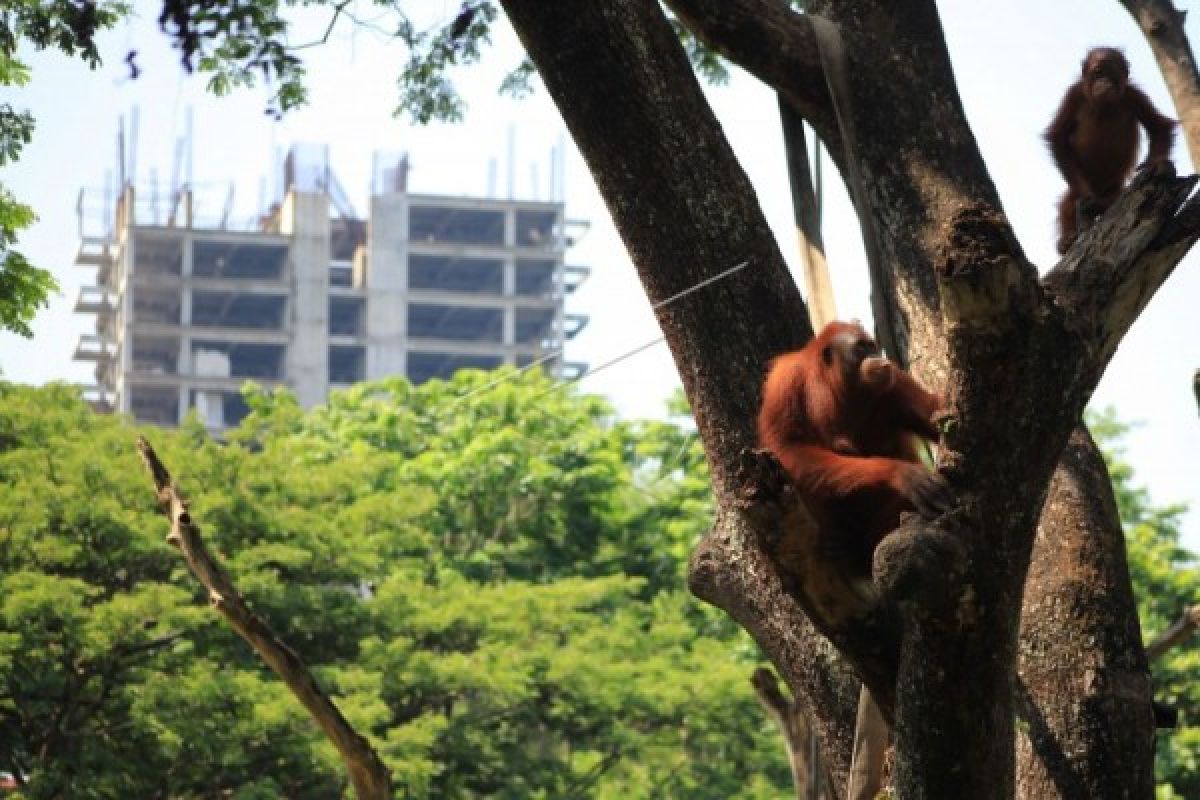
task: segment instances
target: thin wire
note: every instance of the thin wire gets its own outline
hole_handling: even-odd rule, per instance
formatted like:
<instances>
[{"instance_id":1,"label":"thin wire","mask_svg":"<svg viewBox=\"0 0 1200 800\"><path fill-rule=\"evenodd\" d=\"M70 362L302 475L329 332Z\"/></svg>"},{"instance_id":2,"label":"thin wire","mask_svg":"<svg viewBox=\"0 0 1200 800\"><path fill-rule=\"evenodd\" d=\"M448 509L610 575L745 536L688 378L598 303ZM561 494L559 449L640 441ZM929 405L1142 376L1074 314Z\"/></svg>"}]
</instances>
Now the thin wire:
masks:
<instances>
[{"instance_id":1,"label":"thin wire","mask_svg":"<svg viewBox=\"0 0 1200 800\"><path fill-rule=\"evenodd\" d=\"M498 385L515 379L536 367L563 354L566 347L560 347L552 350L530 363L510 373L505 374L457 398L449 404L446 410L450 410L474 396ZM561 379L545 391L534 396L538 397L556 388L583 380L601 370L614 365L665 340L665 336L659 336L611 360L571 378ZM741 270L749 265L749 259L739 263L693 285L652 305L651 310L656 311Z\"/></svg>"},{"instance_id":2,"label":"thin wire","mask_svg":"<svg viewBox=\"0 0 1200 800\"><path fill-rule=\"evenodd\" d=\"M666 337L661 335L632 349L575 376L569 378L561 379L542 391L533 395L530 399L535 399L561 387L577 383L648 349L665 341Z\"/></svg>"},{"instance_id":3,"label":"thin wire","mask_svg":"<svg viewBox=\"0 0 1200 800\"><path fill-rule=\"evenodd\" d=\"M670 304L698 290L707 286L743 269L749 265L749 260L744 260L736 265L725 270L671 296L653 305L651 310L657 310Z\"/></svg>"}]
</instances>

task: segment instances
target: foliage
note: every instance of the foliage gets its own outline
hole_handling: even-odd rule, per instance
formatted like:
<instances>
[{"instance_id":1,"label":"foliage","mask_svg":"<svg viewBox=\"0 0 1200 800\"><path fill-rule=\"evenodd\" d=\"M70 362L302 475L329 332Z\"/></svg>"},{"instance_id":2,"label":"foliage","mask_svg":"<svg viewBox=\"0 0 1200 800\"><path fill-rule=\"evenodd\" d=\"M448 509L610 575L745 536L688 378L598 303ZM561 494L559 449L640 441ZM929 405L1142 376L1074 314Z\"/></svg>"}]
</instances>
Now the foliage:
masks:
<instances>
[{"instance_id":1,"label":"foliage","mask_svg":"<svg viewBox=\"0 0 1200 800\"><path fill-rule=\"evenodd\" d=\"M756 653L743 636L713 622L682 589L682 555L707 523L706 477L694 433L685 422L622 422L597 398L574 395L539 375L462 373L415 389L402 379L360 385L306 414L288 392L250 392L251 413L225 444L212 442L194 419L178 431L147 431L164 461L173 467L203 531L253 605L311 664L352 722L371 737L395 774L399 797L779 797L790 784L779 736L763 716L748 684ZM218 619L164 537L165 525L132 449L135 428L123 419L93 415L69 387L29 388L0 384L0 768L28 780L20 796L114 797L340 797L347 790L337 757L284 688Z\"/></svg>"},{"instance_id":2,"label":"foliage","mask_svg":"<svg viewBox=\"0 0 1200 800\"><path fill-rule=\"evenodd\" d=\"M1111 410L1089 415L1088 424L1102 449L1110 473L1127 542L1129 564L1145 641L1151 642L1177 620L1186 607L1200 603L1200 566L1196 555L1180 545L1181 527L1185 506L1155 507L1146 488L1136 484L1132 468L1124 459L1119 440L1130 428L1119 421ZM1157 800L1169 800L1200 797L1200 640L1194 638L1163 655L1151 665L1155 698L1179 709L1180 723L1174 731L1160 731L1156 749Z\"/></svg>"},{"instance_id":3,"label":"foliage","mask_svg":"<svg viewBox=\"0 0 1200 800\"><path fill-rule=\"evenodd\" d=\"M49 293L57 288L50 273L32 266L21 253L13 249L19 231L29 227L36 219L32 209L21 203L0 183L0 329L13 331L27 337L33 335L28 325L37 309L45 305ZM32 139L33 119L27 112L15 110L10 103L0 103L0 167L16 160L24 146ZM28 68L3 50L3 32L0 26L0 86L24 86L29 77Z\"/></svg>"},{"instance_id":4,"label":"foliage","mask_svg":"<svg viewBox=\"0 0 1200 800\"><path fill-rule=\"evenodd\" d=\"M307 96L304 84L305 71L302 61L292 52L287 40L288 23L280 15L281 9L278 0L225 0L198 3L185 0L164 0L158 24L173 39L181 53L182 66L189 72L198 66L201 72L210 73L209 88L216 95L228 94L234 87L253 86L258 78L275 81L271 102L275 112L280 113L303 103Z\"/></svg>"},{"instance_id":5,"label":"foliage","mask_svg":"<svg viewBox=\"0 0 1200 800\"><path fill-rule=\"evenodd\" d=\"M437 16L419 3L375 2L369 18L358 17L348 0L221 0L212 3L195 0L165 0L158 23L179 49L184 68L209 75L209 89L219 95L262 81L273 87L268 112L277 115L306 103L305 68L301 53L304 48L324 43L340 23L366 28L399 43L408 54L398 77L398 100L396 112L419 124L460 121L466 106L452 79L457 68L478 63L492 38L499 16L499 4L491 0L465 0L454 14ZM718 85L728 82L728 70L723 60L672 17L672 21L692 65L703 78ZM502 76L498 91L518 98L531 93L536 70L526 58ZM324 15L325 35L318 41L298 43L291 39L291 25L297 13ZM56 5L75 9L69 0L60 0ZM94 46L86 56L94 59Z\"/></svg>"},{"instance_id":6,"label":"foliage","mask_svg":"<svg viewBox=\"0 0 1200 800\"><path fill-rule=\"evenodd\" d=\"M0 183L0 329L12 331L26 337L32 336L30 323L37 310L46 305L49 294L57 289L57 284L50 273L29 263L23 254L14 249L18 232L30 226L35 219L32 209L20 202Z\"/></svg>"},{"instance_id":7,"label":"foliage","mask_svg":"<svg viewBox=\"0 0 1200 800\"><path fill-rule=\"evenodd\" d=\"M69 56L77 56L94 69L100 63L94 37L98 31L113 25L129 8L124 2L73 2L69 0L52 0L48 2L17 2L0 4L0 87L22 87L29 81L29 67L15 57L18 45L25 42L38 49L56 48ZM15 247L19 232L31 226L36 218L31 208L21 203L0 182L0 330L8 330L27 337L33 335L29 325L37 310L46 305L49 294L58 288L50 272L31 264ZM10 102L0 103L0 167L17 160L23 147L31 141L35 122L28 112L15 109Z\"/></svg>"}]
</instances>

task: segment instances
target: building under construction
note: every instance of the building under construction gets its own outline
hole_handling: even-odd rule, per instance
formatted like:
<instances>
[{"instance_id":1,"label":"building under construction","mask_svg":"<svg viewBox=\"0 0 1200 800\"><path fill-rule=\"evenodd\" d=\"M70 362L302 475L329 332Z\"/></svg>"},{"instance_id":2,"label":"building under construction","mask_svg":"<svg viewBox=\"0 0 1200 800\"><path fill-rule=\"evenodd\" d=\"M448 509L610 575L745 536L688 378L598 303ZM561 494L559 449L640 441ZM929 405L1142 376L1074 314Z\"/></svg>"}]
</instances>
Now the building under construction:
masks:
<instances>
[{"instance_id":1,"label":"building under construction","mask_svg":"<svg viewBox=\"0 0 1200 800\"><path fill-rule=\"evenodd\" d=\"M127 180L98 213L81 193L78 265L96 269L95 284L80 291L75 311L96 315L96 333L82 336L74 358L95 362L96 384L87 388L87 397L97 409L130 413L139 421L174 426L193 408L214 432L238 423L247 410L239 390L245 381L291 388L305 408L322 402L329 390L365 380L403 374L416 384L469 367L523 366L544 359L544 369L559 376L577 373L582 367L562 361L562 345L586 325L585 316L564 313L564 299L587 277L588 269L564 264L565 252L585 226L565 220L562 202L418 195L406 191L407 165L402 158L376 175L366 219L355 215L323 158L304 161L295 149L285 160L282 199L246 225L232 224L227 203L223 213L205 221L190 187L139 194ZM105 219L98 231L92 227L98 214Z\"/></svg>"}]
</instances>

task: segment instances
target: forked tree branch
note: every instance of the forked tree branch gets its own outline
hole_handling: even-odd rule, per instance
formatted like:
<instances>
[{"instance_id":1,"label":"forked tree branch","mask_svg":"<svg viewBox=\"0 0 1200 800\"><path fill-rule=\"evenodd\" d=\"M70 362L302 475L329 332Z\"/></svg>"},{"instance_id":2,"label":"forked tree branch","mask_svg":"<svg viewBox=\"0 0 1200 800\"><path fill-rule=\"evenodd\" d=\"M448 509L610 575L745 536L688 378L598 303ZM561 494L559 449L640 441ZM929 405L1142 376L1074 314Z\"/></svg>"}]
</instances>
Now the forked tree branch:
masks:
<instances>
[{"instance_id":1,"label":"forked tree branch","mask_svg":"<svg viewBox=\"0 0 1200 800\"><path fill-rule=\"evenodd\" d=\"M265 621L249 608L227 572L209 553L168 471L145 438L139 436L137 443L138 452L154 480L159 506L172 523L167 541L179 548L193 574L207 590L211 604L284 682L337 749L343 760L359 800L388 800L392 797L390 772L367 740L357 733L325 692L320 688L311 672L298 655L269 628Z\"/></svg>"}]
</instances>

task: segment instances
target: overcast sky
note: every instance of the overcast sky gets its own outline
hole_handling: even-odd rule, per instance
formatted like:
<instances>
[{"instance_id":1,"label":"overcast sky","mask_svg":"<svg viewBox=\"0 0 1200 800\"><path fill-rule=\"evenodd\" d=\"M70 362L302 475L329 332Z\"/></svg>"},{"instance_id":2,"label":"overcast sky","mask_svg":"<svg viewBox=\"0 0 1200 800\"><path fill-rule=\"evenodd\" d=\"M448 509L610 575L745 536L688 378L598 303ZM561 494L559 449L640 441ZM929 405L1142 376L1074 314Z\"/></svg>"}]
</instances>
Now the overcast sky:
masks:
<instances>
[{"instance_id":1,"label":"overcast sky","mask_svg":"<svg viewBox=\"0 0 1200 800\"><path fill-rule=\"evenodd\" d=\"M94 271L71 266L77 245L76 198L81 187L100 190L115 171L117 119L138 109L136 180L170 182L177 139L185 133L187 109L193 111L193 178L211 204L221 205L232 183L236 216L251 216L275 187L274 156L296 142L329 144L332 166L360 213L365 213L373 153L409 153L413 164L409 188L418 192L479 195L513 186L518 197L548 197L551 149L560 141L566 145L567 216L591 221L591 230L567 258L593 268L591 280L569 300L568 310L590 314L592 324L568 347L567 359L599 364L660 335L636 276L589 175L544 91L520 102L496 96L499 77L521 59L516 39L503 24L482 67L457 75L469 106L464 124L417 129L392 115L403 51L369 31L338 27L325 46L305 49L312 103L276 122L263 113L266 95L260 87L216 100L206 93L203 76L187 76L154 23L158 4L137 2L140 17L101 38L105 66L96 72L56 54L23 53L34 70L30 87L12 92L14 105L31 109L38 122L34 141L2 180L41 217L20 243L27 256L54 271L64 290L36 320L33 341L0 334L0 367L9 380L38 383L57 379L92 382L90 364L71 362L76 338L91 328L91 319L71 314L79 287L93 282ZM1175 113L1141 32L1115 0L1015 0L1003 4L956 0L939 4L967 114L1026 254L1044 270L1054 264L1054 204L1063 186L1039 137L1088 47L1104 44L1124 48L1136 80L1169 116ZM1191 549L1200 549L1200 423L1190 387L1192 371L1200 366L1200 341L1194 316L1200 289L1200 256L1193 252L1159 293L1121 346L1093 401L1140 425L1126 440L1128 457L1157 502L1190 502L1184 537ZM789 263L797 261L775 100L755 79L736 71L729 86L708 91L711 101L749 176ZM679 384L668 351L660 344L584 381L584 389L608 395L625 415L660 415L664 398ZM866 273L858 228L837 179L827 180L826 238L840 316L869 319ZM310 41L322 33L325 20L311 15L297 23L293 41ZM421 4L436 19L451 19L459 2L427 0ZM123 57L136 48L142 75L130 81ZM1173 156L1181 171L1192 171L1185 149L1178 143ZM1200 26L1193 15L1188 28L1194 44L1200 46ZM713 264L714 274L731 265Z\"/></svg>"}]
</instances>

